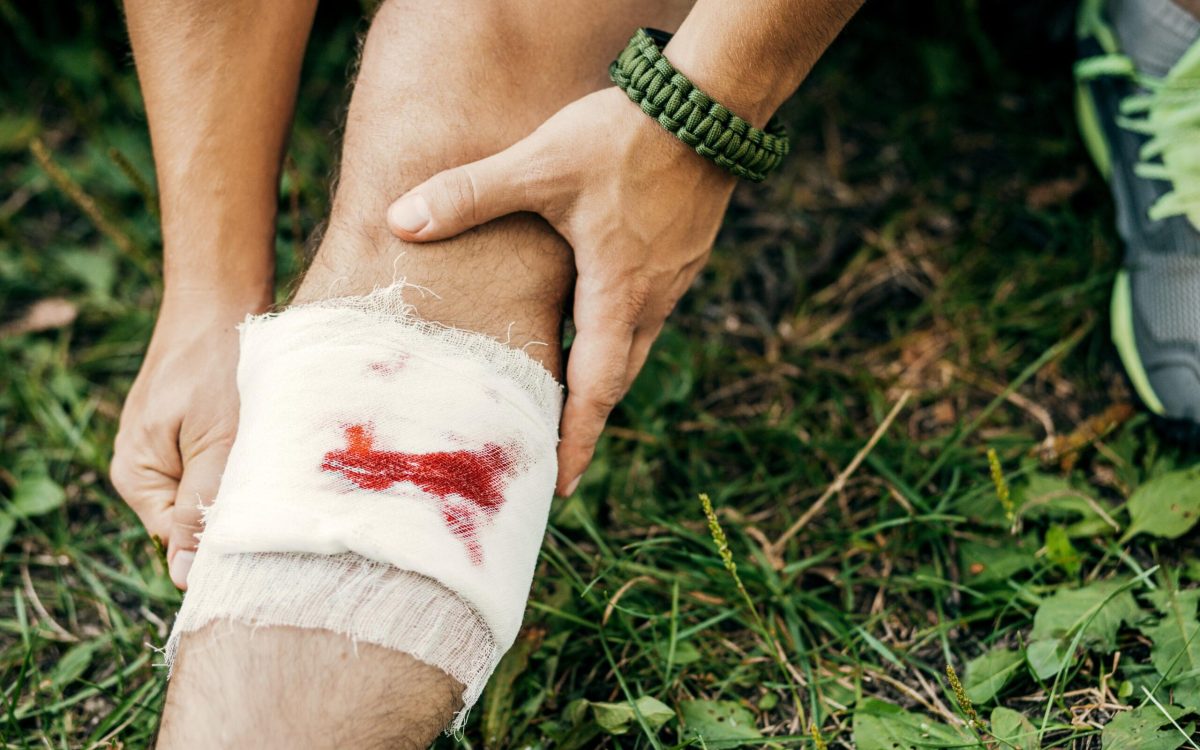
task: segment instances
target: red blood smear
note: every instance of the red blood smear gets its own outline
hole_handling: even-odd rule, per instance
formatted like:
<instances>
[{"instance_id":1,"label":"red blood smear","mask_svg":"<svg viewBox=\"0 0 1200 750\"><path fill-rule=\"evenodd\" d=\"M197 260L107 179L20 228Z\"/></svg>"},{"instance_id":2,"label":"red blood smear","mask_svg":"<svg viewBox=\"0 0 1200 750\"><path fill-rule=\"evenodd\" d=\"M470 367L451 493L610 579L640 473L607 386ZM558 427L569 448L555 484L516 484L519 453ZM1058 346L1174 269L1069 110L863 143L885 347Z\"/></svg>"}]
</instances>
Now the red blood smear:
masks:
<instances>
[{"instance_id":1,"label":"red blood smear","mask_svg":"<svg viewBox=\"0 0 1200 750\"><path fill-rule=\"evenodd\" d=\"M402 370L406 367L409 355L405 354L400 354L390 361L382 361L370 363L368 366L371 372L383 376L389 376L394 375Z\"/></svg>"},{"instance_id":2,"label":"red blood smear","mask_svg":"<svg viewBox=\"0 0 1200 750\"><path fill-rule=\"evenodd\" d=\"M503 481L514 472L514 461L509 451L498 445L488 444L477 450L462 450L419 454L376 450L373 446L373 435L369 425L355 424L344 428L347 448L326 453L321 468L326 471L339 473L362 489L381 492L398 483L409 482L440 500L443 519L448 529L463 542L473 564L482 564L482 553L476 535L478 523L495 513L504 502Z\"/></svg>"}]
</instances>

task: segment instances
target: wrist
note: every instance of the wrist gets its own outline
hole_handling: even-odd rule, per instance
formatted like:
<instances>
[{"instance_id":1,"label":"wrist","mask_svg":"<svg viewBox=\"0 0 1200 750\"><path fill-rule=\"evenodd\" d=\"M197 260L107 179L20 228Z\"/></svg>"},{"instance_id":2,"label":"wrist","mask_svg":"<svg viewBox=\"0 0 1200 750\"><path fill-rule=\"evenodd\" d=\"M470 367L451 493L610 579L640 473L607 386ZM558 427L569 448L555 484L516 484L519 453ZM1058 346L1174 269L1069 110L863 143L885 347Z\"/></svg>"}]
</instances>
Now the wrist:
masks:
<instances>
[{"instance_id":1,"label":"wrist","mask_svg":"<svg viewBox=\"0 0 1200 750\"><path fill-rule=\"evenodd\" d=\"M799 85L802 75L788 66L763 64L754 60L749 52L730 49L707 42L697 33L692 33L686 23L664 48L663 53L675 68L716 101L757 128L763 128L774 113L791 95Z\"/></svg>"},{"instance_id":2,"label":"wrist","mask_svg":"<svg viewBox=\"0 0 1200 750\"><path fill-rule=\"evenodd\" d=\"M219 307L268 307L274 300L275 250L275 215L272 209L248 204L235 211L226 207L223 200L217 207L220 211L210 215L197 208L184 215L177 211L173 215L163 214L164 298L187 298L192 304L201 304L206 298Z\"/></svg>"},{"instance_id":3,"label":"wrist","mask_svg":"<svg viewBox=\"0 0 1200 750\"><path fill-rule=\"evenodd\" d=\"M707 159L740 178L760 182L776 169L789 150L790 144L786 130L778 120L768 117L763 129L736 113L726 102L721 102L678 69L664 53L662 34L640 28L610 67L610 79L642 110L666 130Z\"/></svg>"},{"instance_id":4,"label":"wrist","mask_svg":"<svg viewBox=\"0 0 1200 750\"><path fill-rule=\"evenodd\" d=\"M208 243L201 247L191 244L185 247L179 244L168 245L164 254L164 300L181 300L190 304L258 312L274 303L274 252L271 242L256 242L248 246L242 243L216 241Z\"/></svg>"},{"instance_id":5,"label":"wrist","mask_svg":"<svg viewBox=\"0 0 1200 750\"><path fill-rule=\"evenodd\" d=\"M204 279L185 277L164 285L160 316L173 316L177 314L205 319L240 319L248 314L257 314L267 311L274 303L274 281L252 281L248 279Z\"/></svg>"}]
</instances>

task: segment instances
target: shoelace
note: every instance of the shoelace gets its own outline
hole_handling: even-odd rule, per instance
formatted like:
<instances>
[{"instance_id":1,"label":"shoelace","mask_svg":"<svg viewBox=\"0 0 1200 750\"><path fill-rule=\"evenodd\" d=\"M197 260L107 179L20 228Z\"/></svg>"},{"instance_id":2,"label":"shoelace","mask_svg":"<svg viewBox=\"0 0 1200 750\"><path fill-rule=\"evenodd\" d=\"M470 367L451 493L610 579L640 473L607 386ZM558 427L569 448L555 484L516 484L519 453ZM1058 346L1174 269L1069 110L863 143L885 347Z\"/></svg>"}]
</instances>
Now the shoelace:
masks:
<instances>
[{"instance_id":1,"label":"shoelace","mask_svg":"<svg viewBox=\"0 0 1200 750\"><path fill-rule=\"evenodd\" d=\"M1188 214L1200 206L1200 81L1190 77L1180 81L1152 78L1139 74L1130 58L1117 54L1106 54L1080 61L1075 68L1081 82L1103 77L1123 77L1134 81L1143 91L1128 96L1121 101L1117 124L1124 129L1147 136L1148 140L1141 148L1134 173L1143 178L1165 181L1172 187L1149 208L1148 215L1153 221Z\"/></svg>"}]
</instances>

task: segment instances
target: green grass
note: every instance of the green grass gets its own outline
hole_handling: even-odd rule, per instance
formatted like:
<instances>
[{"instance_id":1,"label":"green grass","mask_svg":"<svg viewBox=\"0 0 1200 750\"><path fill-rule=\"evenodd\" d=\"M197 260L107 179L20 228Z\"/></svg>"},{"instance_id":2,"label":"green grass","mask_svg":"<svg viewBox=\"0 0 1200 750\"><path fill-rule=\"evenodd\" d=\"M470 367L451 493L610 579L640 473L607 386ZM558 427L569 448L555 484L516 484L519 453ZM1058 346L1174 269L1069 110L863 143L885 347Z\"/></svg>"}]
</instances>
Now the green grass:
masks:
<instances>
[{"instance_id":1,"label":"green grass","mask_svg":"<svg viewBox=\"0 0 1200 750\"><path fill-rule=\"evenodd\" d=\"M748 721L764 746L816 747L810 724L830 748L873 748L871 737L892 730L911 743L1011 748L1098 748L1104 726L1121 748L1119 716L1135 708L1185 746L1163 710L1189 732L1200 704L1194 595L1170 593L1196 585L1195 534L1171 541L1160 528L1125 540L1123 533L1142 512L1159 517L1195 503L1194 457L1160 440L1145 417L1119 407L1130 399L1106 335L1108 291L1120 254L1106 188L1085 159L1071 112L1071 8L1043 3L948 2L869 4L786 111L796 145L780 177L739 190L713 260L665 333L640 380L617 412L576 498L556 505L521 638L471 718L465 740L438 743L476 748L721 747L702 717L722 714L718 729ZM0 735L4 747L147 747L166 686L157 654L179 602L160 556L105 479L117 417L153 325L160 261L144 115L116 9L106 4L46 3L34 8L0 0L0 308L9 323L39 300L62 298L74 320L39 332L0 332ZM364 28L356 7L322 9L310 52L280 202L280 288L291 284L326 206L355 35ZM968 693L993 672L1002 686L972 710L955 696L946 665L963 677ZM1015 511L1008 518L986 457L994 448ZM716 545L699 498L710 496L725 542ZM1027 663L1053 664L1068 652L1076 656L1054 675L1036 678ZM823 503L785 544L772 544L820 499ZM905 392L909 399L869 451L864 449ZM917 729L881 701L924 715L929 726ZM77 191L34 156L35 138ZM1063 453L1046 431L1079 443Z\"/></svg>"}]
</instances>

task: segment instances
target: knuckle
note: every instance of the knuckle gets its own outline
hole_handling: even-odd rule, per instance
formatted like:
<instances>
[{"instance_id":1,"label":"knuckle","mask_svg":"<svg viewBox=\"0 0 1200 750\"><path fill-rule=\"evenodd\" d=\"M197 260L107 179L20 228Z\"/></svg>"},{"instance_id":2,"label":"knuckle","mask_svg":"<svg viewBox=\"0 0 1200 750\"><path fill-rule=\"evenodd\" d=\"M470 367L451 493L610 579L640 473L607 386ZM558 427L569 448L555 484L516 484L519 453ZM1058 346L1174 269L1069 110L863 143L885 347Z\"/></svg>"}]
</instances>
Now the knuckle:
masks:
<instances>
[{"instance_id":1,"label":"knuckle","mask_svg":"<svg viewBox=\"0 0 1200 750\"><path fill-rule=\"evenodd\" d=\"M192 507L180 512L180 506L176 504L176 510L172 518L172 532L181 540L190 539L196 534L202 532L204 527L202 513L198 507Z\"/></svg>"},{"instance_id":2,"label":"knuckle","mask_svg":"<svg viewBox=\"0 0 1200 750\"><path fill-rule=\"evenodd\" d=\"M590 411L597 416L605 417L617 406L624 394L623 382L615 381L610 381L592 388L583 395L583 401Z\"/></svg>"},{"instance_id":3,"label":"knuckle","mask_svg":"<svg viewBox=\"0 0 1200 750\"><path fill-rule=\"evenodd\" d=\"M199 539L197 535L204 529L198 526L194 527L190 526L181 525L177 522L173 522L170 532L170 538L171 546L180 549L194 550L199 546Z\"/></svg>"},{"instance_id":4,"label":"knuckle","mask_svg":"<svg viewBox=\"0 0 1200 750\"><path fill-rule=\"evenodd\" d=\"M148 536L159 540L165 544L169 539L172 527L169 523L157 523L140 514L139 518L142 522Z\"/></svg>"},{"instance_id":5,"label":"knuckle","mask_svg":"<svg viewBox=\"0 0 1200 750\"><path fill-rule=\"evenodd\" d=\"M598 291L591 306L593 318L586 321L577 320L577 328L582 323L584 328L611 329L634 329L648 306L651 295L650 285L640 280L631 279Z\"/></svg>"},{"instance_id":6,"label":"knuckle","mask_svg":"<svg viewBox=\"0 0 1200 750\"><path fill-rule=\"evenodd\" d=\"M109 469L109 478L113 487L126 503L130 503L131 499L136 493L138 484L137 472L122 452L118 452L114 457Z\"/></svg>"},{"instance_id":7,"label":"knuckle","mask_svg":"<svg viewBox=\"0 0 1200 750\"><path fill-rule=\"evenodd\" d=\"M189 463L200 457L227 455L231 452L235 439L233 435L222 429L209 432L195 436L181 435L180 443L186 446L185 463Z\"/></svg>"},{"instance_id":8,"label":"knuckle","mask_svg":"<svg viewBox=\"0 0 1200 750\"><path fill-rule=\"evenodd\" d=\"M653 287L649 279L635 277L628 280L617 293L616 300L617 304L616 311L622 315L621 322L631 324L636 321L642 311L648 307L653 293Z\"/></svg>"}]
</instances>

